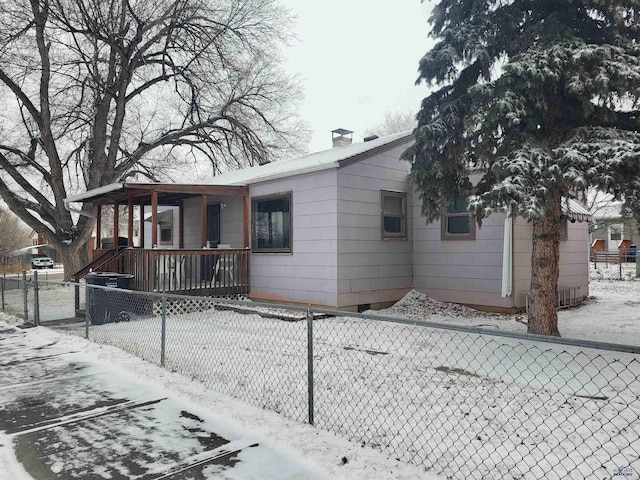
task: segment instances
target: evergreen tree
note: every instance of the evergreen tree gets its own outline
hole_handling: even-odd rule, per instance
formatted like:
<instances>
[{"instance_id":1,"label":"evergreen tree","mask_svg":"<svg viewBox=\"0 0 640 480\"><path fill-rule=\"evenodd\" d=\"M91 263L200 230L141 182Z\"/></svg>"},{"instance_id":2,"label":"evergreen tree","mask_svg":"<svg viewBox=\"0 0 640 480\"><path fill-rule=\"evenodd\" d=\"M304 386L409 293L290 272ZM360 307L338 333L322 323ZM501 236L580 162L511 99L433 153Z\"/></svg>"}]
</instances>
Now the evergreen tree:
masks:
<instances>
[{"instance_id":1,"label":"evergreen tree","mask_svg":"<svg viewBox=\"0 0 640 480\"><path fill-rule=\"evenodd\" d=\"M472 192L469 208L479 222L495 210L526 218L533 223L533 241L529 333L559 335L555 308L559 258L559 229L563 200L593 186L624 200L635 213L640 212L640 113L640 0L440 0L434 7L430 21L437 45L420 60L418 84L423 81L436 88L423 100L415 133L416 142L403 156L412 163L412 179L421 196L423 211L429 222L439 217L443 204ZM481 179L475 186L470 183L471 172L480 172Z\"/></svg>"}]
</instances>

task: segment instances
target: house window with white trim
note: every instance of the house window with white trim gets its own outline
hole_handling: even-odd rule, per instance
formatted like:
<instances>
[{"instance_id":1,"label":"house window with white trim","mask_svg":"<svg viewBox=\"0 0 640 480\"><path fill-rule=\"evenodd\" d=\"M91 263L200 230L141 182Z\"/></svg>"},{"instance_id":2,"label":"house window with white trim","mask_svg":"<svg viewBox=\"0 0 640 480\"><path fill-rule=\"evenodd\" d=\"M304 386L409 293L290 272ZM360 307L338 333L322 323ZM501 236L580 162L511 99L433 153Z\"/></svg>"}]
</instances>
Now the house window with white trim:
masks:
<instances>
[{"instance_id":1,"label":"house window with white trim","mask_svg":"<svg viewBox=\"0 0 640 480\"><path fill-rule=\"evenodd\" d=\"M441 223L441 240L475 240L475 222L473 216L468 210L468 197L464 196L458 198L447 206L446 211L442 214Z\"/></svg>"},{"instance_id":2,"label":"house window with white trim","mask_svg":"<svg viewBox=\"0 0 640 480\"><path fill-rule=\"evenodd\" d=\"M253 198L251 203L252 207L252 250L255 252L284 253L291 253L292 226L291 215L291 200L292 196L291 192L261 197Z\"/></svg>"},{"instance_id":3,"label":"house window with white trim","mask_svg":"<svg viewBox=\"0 0 640 480\"><path fill-rule=\"evenodd\" d=\"M610 225L610 239L613 241L621 241L622 239L622 235L623 225L619 224L613 224L615 225Z\"/></svg>"},{"instance_id":4,"label":"house window with white trim","mask_svg":"<svg viewBox=\"0 0 640 480\"><path fill-rule=\"evenodd\" d=\"M401 192L381 191L381 210L382 238L407 239L407 193Z\"/></svg>"}]
</instances>

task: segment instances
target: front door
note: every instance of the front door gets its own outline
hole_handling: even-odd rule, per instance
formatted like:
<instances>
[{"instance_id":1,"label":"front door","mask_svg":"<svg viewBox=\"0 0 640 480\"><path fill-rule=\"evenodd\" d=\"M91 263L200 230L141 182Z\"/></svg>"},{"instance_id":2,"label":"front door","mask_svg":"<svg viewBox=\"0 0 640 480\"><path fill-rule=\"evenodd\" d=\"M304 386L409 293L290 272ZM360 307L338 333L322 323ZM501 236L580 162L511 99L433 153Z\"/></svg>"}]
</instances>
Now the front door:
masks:
<instances>
[{"instance_id":1,"label":"front door","mask_svg":"<svg viewBox=\"0 0 640 480\"><path fill-rule=\"evenodd\" d=\"M220 204L208 204L207 207L206 232L206 238L210 243L210 247L216 247L220 241L220 215L221 209Z\"/></svg>"},{"instance_id":2,"label":"front door","mask_svg":"<svg viewBox=\"0 0 640 480\"><path fill-rule=\"evenodd\" d=\"M221 209L220 204L207 204L206 221L206 236L207 244L212 248L216 248L220 241L220 215ZM201 279L209 281L212 278L215 266L215 261L213 257L209 256L204 256L201 260Z\"/></svg>"}]
</instances>

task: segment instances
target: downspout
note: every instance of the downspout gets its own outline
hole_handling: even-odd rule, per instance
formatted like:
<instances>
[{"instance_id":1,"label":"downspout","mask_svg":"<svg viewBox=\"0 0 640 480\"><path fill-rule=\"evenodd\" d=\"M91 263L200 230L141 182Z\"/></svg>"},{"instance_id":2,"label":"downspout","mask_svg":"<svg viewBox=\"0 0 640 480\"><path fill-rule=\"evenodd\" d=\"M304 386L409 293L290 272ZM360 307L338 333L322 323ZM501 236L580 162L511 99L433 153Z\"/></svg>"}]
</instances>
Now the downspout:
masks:
<instances>
[{"instance_id":1,"label":"downspout","mask_svg":"<svg viewBox=\"0 0 640 480\"><path fill-rule=\"evenodd\" d=\"M512 295L513 279L513 217L509 214L505 219L504 225L503 246L502 277L501 297L508 297Z\"/></svg>"}]
</instances>

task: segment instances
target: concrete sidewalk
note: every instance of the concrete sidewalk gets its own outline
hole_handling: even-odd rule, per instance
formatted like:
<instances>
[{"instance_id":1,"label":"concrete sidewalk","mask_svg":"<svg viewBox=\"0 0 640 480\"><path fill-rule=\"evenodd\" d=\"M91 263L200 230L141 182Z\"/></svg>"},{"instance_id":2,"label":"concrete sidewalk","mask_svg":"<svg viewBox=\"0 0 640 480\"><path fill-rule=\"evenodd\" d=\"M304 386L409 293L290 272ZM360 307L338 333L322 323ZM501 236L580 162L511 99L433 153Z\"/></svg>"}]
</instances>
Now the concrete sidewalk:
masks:
<instances>
[{"instance_id":1,"label":"concrete sidewalk","mask_svg":"<svg viewBox=\"0 0 640 480\"><path fill-rule=\"evenodd\" d=\"M94 361L84 354L67 351L18 329L0 325L0 446L12 448L16 459L31 477L38 480L55 479L191 479L228 478L321 479L323 475L237 427L218 412L202 412L110 366ZM7 471L0 459L0 471Z\"/></svg>"}]
</instances>

